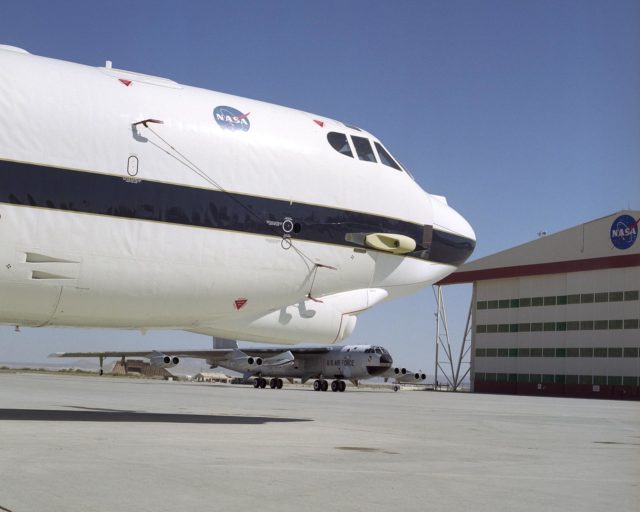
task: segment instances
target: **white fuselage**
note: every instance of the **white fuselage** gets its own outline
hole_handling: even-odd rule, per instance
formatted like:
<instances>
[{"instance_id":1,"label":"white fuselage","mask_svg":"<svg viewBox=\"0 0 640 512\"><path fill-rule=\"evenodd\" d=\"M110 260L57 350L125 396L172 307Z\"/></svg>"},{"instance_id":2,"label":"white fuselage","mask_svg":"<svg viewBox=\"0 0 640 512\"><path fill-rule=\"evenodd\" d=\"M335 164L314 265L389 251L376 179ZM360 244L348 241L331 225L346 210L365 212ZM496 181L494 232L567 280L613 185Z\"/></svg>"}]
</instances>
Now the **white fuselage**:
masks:
<instances>
[{"instance_id":1,"label":"white fuselage","mask_svg":"<svg viewBox=\"0 0 640 512\"><path fill-rule=\"evenodd\" d=\"M257 101L180 85L168 80L106 68L96 68L35 56L0 46L0 323L35 326L76 326L139 329L170 328L259 341L286 343L301 341L332 343L349 335L356 321L353 315L389 297L405 294L449 275L473 248L474 234L468 224L446 204L423 191L405 171L338 153L326 139L331 132L377 140L371 135L326 118ZM433 254L438 232L445 238L444 257L430 258L424 253L396 254L345 240L345 233L421 233L424 225L433 231ZM235 109L246 117L229 114Z\"/></svg>"}]
</instances>

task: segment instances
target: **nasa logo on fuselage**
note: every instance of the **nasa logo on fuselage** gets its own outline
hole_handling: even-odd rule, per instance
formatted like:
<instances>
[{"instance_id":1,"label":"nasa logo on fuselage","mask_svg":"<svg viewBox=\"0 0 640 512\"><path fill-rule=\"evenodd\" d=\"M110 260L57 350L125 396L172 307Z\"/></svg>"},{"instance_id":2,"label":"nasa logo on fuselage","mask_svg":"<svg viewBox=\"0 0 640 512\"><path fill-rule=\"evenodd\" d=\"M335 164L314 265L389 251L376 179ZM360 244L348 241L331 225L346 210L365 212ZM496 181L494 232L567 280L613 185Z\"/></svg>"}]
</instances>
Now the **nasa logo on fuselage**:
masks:
<instances>
[{"instance_id":1,"label":"nasa logo on fuselage","mask_svg":"<svg viewBox=\"0 0 640 512\"><path fill-rule=\"evenodd\" d=\"M614 246L618 249L624 250L630 248L636 241L638 229L638 221L629 215L621 215L613 221L610 231L610 239Z\"/></svg>"},{"instance_id":2,"label":"nasa logo on fuselage","mask_svg":"<svg viewBox=\"0 0 640 512\"><path fill-rule=\"evenodd\" d=\"M216 106L213 111L213 116L218 125L223 129L234 131L247 131L250 129L249 112L245 114L232 107L226 106Z\"/></svg>"}]
</instances>

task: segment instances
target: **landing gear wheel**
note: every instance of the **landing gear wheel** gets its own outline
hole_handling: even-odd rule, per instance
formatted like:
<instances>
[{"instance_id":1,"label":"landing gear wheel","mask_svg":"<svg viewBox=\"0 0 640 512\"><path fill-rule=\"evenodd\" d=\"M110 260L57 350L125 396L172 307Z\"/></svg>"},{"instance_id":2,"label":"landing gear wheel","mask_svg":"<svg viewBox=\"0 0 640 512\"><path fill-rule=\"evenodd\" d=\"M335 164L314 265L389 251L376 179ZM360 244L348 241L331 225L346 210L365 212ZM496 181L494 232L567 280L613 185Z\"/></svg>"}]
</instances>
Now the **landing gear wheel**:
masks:
<instances>
[{"instance_id":1,"label":"landing gear wheel","mask_svg":"<svg viewBox=\"0 0 640 512\"><path fill-rule=\"evenodd\" d=\"M334 379L331 384L331 388L332 392L336 392L339 391L339 381L335 381Z\"/></svg>"},{"instance_id":2,"label":"landing gear wheel","mask_svg":"<svg viewBox=\"0 0 640 512\"><path fill-rule=\"evenodd\" d=\"M319 380L315 380L313 384L313 387L314 391L320 391L321 389L321 383Z\"/></svg>"},{"instance_id":3,"label":"landing gear wheel","mask_svg":"<svg viewBox=\"0 0 640 512\"><path fill-rule=\"evenodd\" d=\"M260 379L254 379L253 383L253 387L257 389L258 388L260 387Z\"/></svg>"},{"instance_id":4,"label":"landing gear wheel","mask_svg":"<svg viewBox=\"0 0 640 512\"><path fill-rule=\"evenodd\" d=\"M321 389L323 392L327 391L329 386L328 385L328 381L324 380L322 380L321 383Z\"/></svg>"},{"instance_id":5,"label":"landing gear wheel","mask_svg":"<svg viewBox=\"0 0 640 512\"><path fill-rule=\"evenodd\" d=\"M269 385L271 389L275 389L277 385L277 380L274 378L273 378L269 381Z\"/></svg>"},{"instance_id":6,"label":"landing gear wheel","mask_svg":"<svg viewBox=\"0 0 640 512\"><path fill-rule=\"evenodd\" d=\"M266 379L262 378L260 378L260 388L264 389L266 387L267 383Z\"/></svg>"},{"instance_id":7,"label":"landing gear wheel","mask_svg":"<svg viewBox=\"0 0 640 512\"><path fill-rule=\"evenodd\" d=\"M339 381L339 392L344 392L346 388L346 383L343 381Z\"/></svg>"},{"instance_id":8,"label":"landing gear wheel","mask_svg":"<svg viewBox=\"0 0 640 512\"><path fill-rule=\"evenodd\" d=\"M395 392L399 391L399 387L398 385L394 385L393 387L393 391Z\"/></svg>"},{"instance_id":9,"label":"landing gear wheel","mask_svg":"<svg viewBox=\"0 0 640 512\"><path fill-rule=\"evenodd\" d=\"M283 385L283 383L282 379L278 378L276 383L277 389L282 389Z\"/></svg>"}]
</instances>

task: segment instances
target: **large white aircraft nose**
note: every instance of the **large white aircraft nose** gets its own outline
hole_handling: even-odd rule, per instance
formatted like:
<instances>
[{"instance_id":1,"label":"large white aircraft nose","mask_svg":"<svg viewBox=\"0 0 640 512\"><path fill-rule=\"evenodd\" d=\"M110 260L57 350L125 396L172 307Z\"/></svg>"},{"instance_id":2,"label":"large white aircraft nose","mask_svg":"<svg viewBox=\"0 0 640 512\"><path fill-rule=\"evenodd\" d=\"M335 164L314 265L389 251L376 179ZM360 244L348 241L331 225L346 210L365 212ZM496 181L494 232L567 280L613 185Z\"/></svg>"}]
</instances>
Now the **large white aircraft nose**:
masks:
<instances>
[{"instance_id":1,"label":"large white aircraft nose","mask_svg":"<svg viewBox=\"0 0 640 512\"><path fill-rule=\"evenodd\" d=\"M465 218L447 204L445 199L437 196L432 196L433 211L434 217L434 229L438 229L461 236L474 242L476 241L476 236L474 230Z\"/></svg>"}]
</instances>

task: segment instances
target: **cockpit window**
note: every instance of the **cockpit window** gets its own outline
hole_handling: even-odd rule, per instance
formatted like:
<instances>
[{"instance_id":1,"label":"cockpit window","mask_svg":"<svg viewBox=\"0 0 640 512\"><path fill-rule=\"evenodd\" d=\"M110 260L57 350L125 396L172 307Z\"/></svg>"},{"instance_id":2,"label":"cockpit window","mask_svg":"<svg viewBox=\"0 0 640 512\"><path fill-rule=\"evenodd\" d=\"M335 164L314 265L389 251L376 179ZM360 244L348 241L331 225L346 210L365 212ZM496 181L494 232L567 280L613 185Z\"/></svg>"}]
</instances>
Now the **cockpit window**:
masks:
<instances>
[{"instance_id":1,"label":"cockpit window","mask_svg":"<svg viewBox=\"0 0 640 512\"><path fill-rule=\"evenodd\" d=\"M353 157L353 155L346 136L345 134L336 132L328 132L327 137L328 141L333 148L340 153L346 156Z\"/></svg>"},{"instance_id":2,"label":"cockpit window","mask_svg":"<svg viewBox=\"0 0 640 512\"><path fill-rule=\"evenodd\" d=\"M395 169L401 171L401 168L384 148L382 145L374 141L374 144L378 153L379 158L382 164L386 165Z\"/></svg>"},{"instance_id":3,"label":"cockpit window","mask_svg":"<svg viewBox=\"0 0 640 512\"><path fill-rule=\"evenodd\" d=\"M368 139L363 137L352 136L352 140L354 144L359 159L365 161L376 162L376 158L374 154L370 143Z\"/></svg>"}]
</instances>

